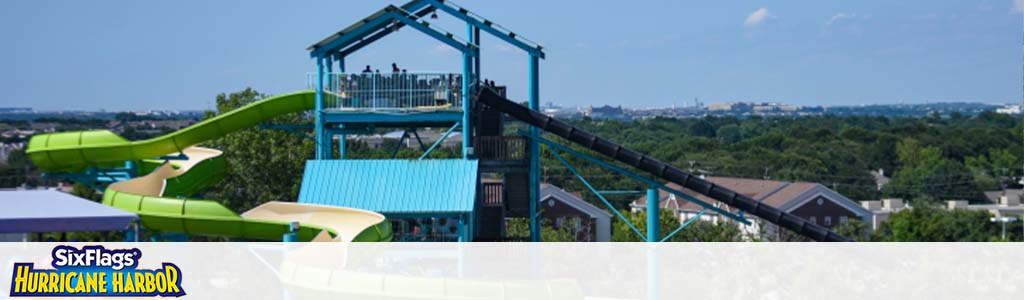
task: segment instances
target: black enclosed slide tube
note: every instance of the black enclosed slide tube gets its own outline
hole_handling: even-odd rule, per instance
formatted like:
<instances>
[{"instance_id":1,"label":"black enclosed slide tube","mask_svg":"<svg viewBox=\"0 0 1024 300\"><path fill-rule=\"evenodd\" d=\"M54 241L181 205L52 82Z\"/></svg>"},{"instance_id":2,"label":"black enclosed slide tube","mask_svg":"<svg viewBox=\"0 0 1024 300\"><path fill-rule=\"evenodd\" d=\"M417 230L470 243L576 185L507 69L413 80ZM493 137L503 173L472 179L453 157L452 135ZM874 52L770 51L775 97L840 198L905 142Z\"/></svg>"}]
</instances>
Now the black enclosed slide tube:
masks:
<instances>
[{"instance_id":1,"label":"black enclosed slide tube","mask_svg":"<svg viewBox=\"0 0 1024 300\"><path fill-rule=\"evenodd\" d=\"M478 102L489 106L517 119L578 144L616 160L697 192L790 230L817 241L848 242L852 240L835 233L826 228L810 222L798 216L781 211L773 207L705 180L660 161L597 136L511 101L499 95L490 89L484 88L477 96Z\"/></svg>"}]
</instances>

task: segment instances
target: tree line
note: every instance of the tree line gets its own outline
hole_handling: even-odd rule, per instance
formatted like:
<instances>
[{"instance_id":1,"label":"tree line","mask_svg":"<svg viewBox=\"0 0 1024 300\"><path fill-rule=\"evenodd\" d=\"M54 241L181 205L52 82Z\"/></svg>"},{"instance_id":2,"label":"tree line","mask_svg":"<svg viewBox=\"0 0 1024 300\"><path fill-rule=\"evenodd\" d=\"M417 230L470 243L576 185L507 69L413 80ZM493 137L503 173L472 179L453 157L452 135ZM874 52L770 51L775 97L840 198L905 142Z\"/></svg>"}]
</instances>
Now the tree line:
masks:
<instances>
[{"instance_id":1,"label":"tree line","mask_svg":"<svg viewBox=\"0 0 1024 300\"><path fill-rule=\"evenodd\" d=\"M955 199L984 202L983 191L1019 186L1024 157L1021 151L1024 138L1024 125L1019 118L990 112L972 116L956 114L918 118L866 116L837 117L831 116L772 118L751 117L657 118L629 121L583 119L571 121L574 125L681 168L702 175L817 182L833 189L854 200L868 200L886 197L901 197L920 207L932 206L944 200ZM277 130L248 128L202 144L223 151L229 164L225 179L198 197L221 200L235 211L244 211L266 201L297 199L305 161L313 158L314 141L303 135ZM607 196L613 207L605 207L546 147L542 147L543 181L583 194L587 201L605 209L628 211L628 204L640 195ZM883 233L865 238L876 240L962 240L948 236L921 235L926 237L902 234L906 230L922 230L904 225L938 218L940 224L966 224L958 215L933 217L939 210L915 209L904 223L900 214L894 214ZM641 183L569 155L563 155L591 184L605 190L642 190L648 188ZM722 225L697 222L671 240L737 240L738 230ZM206 118L227 112L266 97L255 90L248 89L234 93L217 95L217 109L207 113ZM394 143L375 149L362 142L350 140L348 144L349 158L392 158ZM274 124L312 124L312 114L283 115L268 122ZM8 172L28 177L24 155L13 154ZM462 151L456 148L439 148L431 158L457 158ZM423 152L419 148L400 147L397 158L417 158ZM985 240L991 237L994 224L980 226L981 234L966 240ZM631 240L622 224L616 224L615 240ZM880 188L873 172L892 179ZM668 217L671 222L662 226L662 232L670 232L679 223ZM548 136L578 151L595 154L560 139ZM642 214L626 214L642 225ZM522 125L511 124L506 132L516 132ZM968 218L973 224L981 221L981 214ZM856 235L864 229L852 228L842 228Z\"/></svg>"}]
</instances>

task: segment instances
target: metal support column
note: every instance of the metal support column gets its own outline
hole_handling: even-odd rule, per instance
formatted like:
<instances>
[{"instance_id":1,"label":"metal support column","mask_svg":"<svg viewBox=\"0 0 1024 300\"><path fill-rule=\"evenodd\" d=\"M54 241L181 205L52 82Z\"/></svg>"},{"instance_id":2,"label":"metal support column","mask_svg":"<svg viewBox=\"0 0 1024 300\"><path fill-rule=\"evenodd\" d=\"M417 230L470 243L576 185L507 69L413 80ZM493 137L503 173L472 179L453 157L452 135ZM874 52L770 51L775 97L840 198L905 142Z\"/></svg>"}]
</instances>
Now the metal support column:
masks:
<instances>
[{"instance_id":1,"label":"metal support column","mask_svg":"<svg viewBox=\"0 0 1024 300\"><path fill-rule=\"evenodd\" d=\"M472 54L467 51L463 51L463 67L462 78L461 97L463 113L462 114L462 157L465 159L472 155L471 141L470 137L471 135L470 116L471 112L470 103L470 90L469 88L471 75L471 62Z\"/></svg>"},{"instance_id":2,"label":"metal support column","mask_svg":"<svg viewBox=\"0 0 1024 300\"><path fill-rule=\"evenodd\" d=\"M347 136L344 132L337 136L339 136L339 142L338 140L339 148L339 154L338 159L346 159L347 155ZM340 124L338 125L340 129L344 129L344 124Z\"/></svg>"},{"instance_id":3,"label":"metal support column","mask_svg":"<svg viewBox=\"0 0 1024 300\"><path fill-rule=\"evenodd\" d=\"M322 144L330 142L322 140L325 137L323 125L324 120L322 115L323 105L324 63L324 57L316 57L317 69L317 77L315 99L315 132L314 134L317 140L316 143L316 152L315 157L317 160L321 160L325 158L326 153L324 153Z\"/></svg>"},{"instance_id":4,"label":"metal support column","mask_svg":"<svg viewBox=\"0 0 1024 300\"><path fill-rule=\"evenodd\" d=\"M458 242L468 242L467 233L468 230L467 225L467 216L468 215L464 214L458 217L458 219L457 230L459 234L458 235Z\"/></svg>"},{"instance_id":5,"label":"metal support column","mask_svg":"<svg viewBox=\"0 0 1024 300\"><path fill-rule=\"evenodd\" d=\"M344 133L340 133L342 134L338 135L339 139L338 143L339 151L338 159L345 159L347 151L347 135ZM337 57L338 67L338 72L343 75L346 72L344 55ZM344 124L339 124L337 128L344 129ZM342 99L339 98L338 100L339 102L338 104L340 107ZM332 144L333 142L333 136L332 138Z\"/></svg>"},{"instance_id":6,"label":"metal support column","mask_svg":"<svg viewBox=\"0 0 1024 300\"><path fill-rule=\"evenodd\" d=\"M408 131L403 131L403 133L400 138L398 142L398 144L393 151L391 158L392 159L396 159L397 155L402 148L404 148L404 144L406 139L408 135Z\"/></svg>"},{"instance_id":7,"label":"metal support column","mask_svg":"<svg viewBox=\"0 0 1024 300\"><path fill-rule=\"evenodd\" d=\"M298 242L298 231L300 228L300 222L294 221L289 223L289 231L282 235L282 242Z\"/></svg>"},{"instance_id":8,"label":"metal support column","mask_svg":"<svg viewBox=\"0 0 1024 300\"><path fill-rule=\"evenodd\" d=\"M540 241L541 226L538 214L540 195L540 153L539 144L537 138L540 134L539 128L530 125L529 132L532 137L529 142L529 201L530 237L532 242L536 242ZM536 111L539 110L539 57L531 54L529 72L530 72L529 89L529 108Z\"/></svg>"},{"instance_id":9,"label":"metal support column","mask_svg":"<svg viewBox=\"0 0 1024 300\"><path fill-rule=\"evenodd\" d=\"M131 178L137 177L139 176L138 171L138 166L136 161L132 160L127 160L129 161L125 161L124 166L128 174Z\"/></svg>"},{"instance_id":10,"label":"metal support column","mask_svg":"<svg viewBox=\"0 0 1024 300\"><path fill-rule=\"evenodd\" d=\"M659 216L659 203L658 190L654 187L650 187L647 191L647 242L659 242L660 233L659 231L660 227Z\"/></svg>"},{"instance_id":11,"label":"metal support column","mask_svg":"<svg viewBox=\"0 0 1024 300\"><path fill-rule=\"evenodd\" d=\"M140 236L140 224L141 220L137 219L132 222L132 230L131 234L132 242L139 242Z\"/></svg>"},{"instance_id":12,"label":"metal support column","mask_svg":"<svg viewBox=\"0 0 1024 300\"><path fill-rule=\"evenodd\" d=\"M333 159L333 135L328 128L322 128L324 137L322 139L318 137L319 141L316 147L322 147L324 152L324 159ZM335 76L332 76L334 62L333 57L329 56L324 59L326 63L325 68L326 68L325 75L327 76L325 84L326 84L326 89L330 91L337 91L335 88L337 83ZM328 94L324 96L335 100L336 101L341 100L332 94Z\"/></svg>"},{"instance_id":13,"label":"metal support column","mask_svg":"<svg viewBox=\"0 0 1024 300\"><path fill-rule=\"evenodd\" d=\"M474 79L477 85L477 88L480 88L481 82L481 58L480 51L481 47L480 32L480 28L475 26L471 26L472 30L472 43L476 45L477 47L474 52L474 69L473 71L474 75Z\"/></svg>"},{"instance_id":14,"label":"metal support column","mask_svg":"<svg viewBox=\"0 0 1024 300\"><path fill-rule=\"evenodd\" d=\"M324 60L326 60L326 66L325 64L326 70L326 74L330 74L333 73L333 69L334 61L329 58ZM329 76L328 81L328 85L329 87L333 87L332 82L334 81Z\"/></svg>"},{"instance_id":15,"label":"metal support column","mask_svg":"<svg viewBox=\"0 0 1024 300\"><path fill-rule=\"evenodd\" d=\"M417 142L420 147L421 151L426 151L427 147L423 142L420 136L419 136L416 128L412 128L406 131L413 133L412 134L416 139Z\"/></svg>"}]
</instances>

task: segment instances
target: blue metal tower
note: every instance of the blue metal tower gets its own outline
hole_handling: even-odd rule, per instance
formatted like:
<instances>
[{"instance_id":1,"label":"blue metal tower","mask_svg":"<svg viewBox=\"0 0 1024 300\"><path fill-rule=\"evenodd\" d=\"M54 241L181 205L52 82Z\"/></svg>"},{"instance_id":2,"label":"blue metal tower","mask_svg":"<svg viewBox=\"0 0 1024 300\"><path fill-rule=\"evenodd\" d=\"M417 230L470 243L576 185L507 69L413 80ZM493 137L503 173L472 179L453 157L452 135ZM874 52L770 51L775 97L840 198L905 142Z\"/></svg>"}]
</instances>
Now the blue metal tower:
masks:
<instances>
[{"instance_id":1,"label":"blue metal tower","mask_svg":"<svg viewBox=\"0 0 1024 300\"><path fill-rule=\"evenodd\" d=\"M426 151L421 160L437 148L449 134L461 128L462 160L477 160L473 142L476 137L475 105L470 97L480 90L481 32L485 32L526 52L529 56L530 72L529 89L531 109L539 109L538 64L545 55L542 47L487 19L449 1L439 0L413 0L400 6L390 5L310 46L307 50L316 62L317 70L307 78L307 84L316 91L315 119L316 159L308 164L300 200L337 196L325 194L330 184L314 185L307 190L307 182L316 182L313 177L332 177L332 174L310 174L310 170L332 170L309 166L329 160L346 159L346 135L372 132L377 128L408 128L419 139L416 128L431 127L449 128L445 135L428 148L421 144ZM346 67L347 56L406 26L433 38L461 52L462 66L460 73L377 72L352 70ZM529 214L531 222L531 240L539 240L540 226L537 220L540 182L539 143L531 139L528 146L529 175ZM464 38L431 24L427 17L442 12L466 23L466 34ZM450 211L424 211L422 207L398 202L390 211L382 211L390 216L409 217L448 215ZM479 204L466 213L464 207L456 213L460 220L460 240L472 239ZM464 168L466 164L453 162L440 167L449 172L453 169ZM366 205L349 201L344 203L323 203L358 207ZM363 169L390 163L370 164L362 162ZM474 184L480 188L479 177L473 176ZM419 207L417 211L403 211L409 207ZM411 174L421 165L412 165ZM334 152L336 136L338 152ZM407 135L403 134L400 141L404 141ZM383 209L376 203L373 208ZM531 133L539 134L535 127Z\"/></svg>"}]
</instances>

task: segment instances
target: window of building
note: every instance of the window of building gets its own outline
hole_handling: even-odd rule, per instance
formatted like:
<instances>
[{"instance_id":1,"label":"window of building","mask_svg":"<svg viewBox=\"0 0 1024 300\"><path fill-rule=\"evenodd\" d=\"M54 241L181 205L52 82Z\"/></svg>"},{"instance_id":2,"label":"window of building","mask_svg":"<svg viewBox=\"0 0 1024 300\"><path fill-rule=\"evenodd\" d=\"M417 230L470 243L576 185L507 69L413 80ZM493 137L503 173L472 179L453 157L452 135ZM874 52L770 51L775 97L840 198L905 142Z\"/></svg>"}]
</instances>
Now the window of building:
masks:
<instances>
[{"instance_id":1,"label":"window of building","mask_svg":"<svg viewBox=\"0 0 1024 300\"><path fill-rule=\"evenodd\" d=\"M848 223L848 217L846 216L840 216L840 224L844 224Z\"/></svg>"},{"instance_id":2,"label":"window of building","mask_svg":"<svg viewBox=\"0 0 1024 300\"><path fill-rule=\"evenodd\" d=\"M816 221L816 217L812 216L808 218L809 222L813 224L817 224Z\"/></svg>"},{"instance_id":3,"label":"window of building","mask_svg":"<svg viewBox=\"0 0 1024 300\"><path fill-rule=\"evenodd\" d=\"M828 226L832 225L832 220L831 216L825 216L824 219L824 225Z\"/></svg>"}]
</instances>

